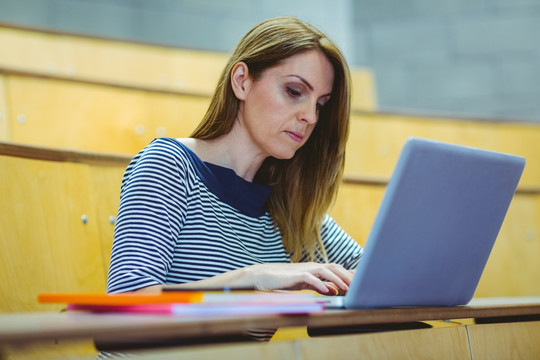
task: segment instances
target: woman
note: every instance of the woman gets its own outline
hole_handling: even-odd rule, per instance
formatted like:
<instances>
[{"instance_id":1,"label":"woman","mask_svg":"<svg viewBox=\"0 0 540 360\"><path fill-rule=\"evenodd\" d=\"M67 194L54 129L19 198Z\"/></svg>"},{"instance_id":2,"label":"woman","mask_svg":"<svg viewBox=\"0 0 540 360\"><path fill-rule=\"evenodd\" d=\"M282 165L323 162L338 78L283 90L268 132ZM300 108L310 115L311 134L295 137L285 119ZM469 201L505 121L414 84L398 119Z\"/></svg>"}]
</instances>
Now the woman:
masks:
<instances>
[{"instance_id":1,"label":"woman","mask_svg":"<svg viewBox=\"0 0 540 360\"><path fill-rule=\"evenodd\" d=\"M237 46L223 72L205 117L190 138L178 139L164 138L155 140L133 158L124 175L108 279L107 292L154 292L171 283L184 288L229 286L250 287L262 290L285 289L312 289L322 294L333 295L347 290L363 249L326 214L334 199L342 176L348 131L350 87L349 72L342 54L326 36L312 26L292 17L281 17L262 22L247 33Z\"/></svg>"}]
</instances>

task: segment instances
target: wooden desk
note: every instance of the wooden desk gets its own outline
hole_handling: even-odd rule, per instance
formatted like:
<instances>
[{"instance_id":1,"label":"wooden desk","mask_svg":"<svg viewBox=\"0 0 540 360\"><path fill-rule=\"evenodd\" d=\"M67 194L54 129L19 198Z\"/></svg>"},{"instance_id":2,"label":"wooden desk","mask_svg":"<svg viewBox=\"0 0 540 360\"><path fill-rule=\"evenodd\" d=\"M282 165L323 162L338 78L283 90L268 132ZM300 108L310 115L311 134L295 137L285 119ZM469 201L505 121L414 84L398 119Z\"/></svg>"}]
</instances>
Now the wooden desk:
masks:
<instances>
[{"instance_id":1,"label":"wooden desk","mask_svg":"<svg viewBox=\"0 0 540 360\"><path fill-rule=\"evenodd\" d=\"M59 313L4 314L0 316L0 343L11 343L20 344L59 339L95 338L122 339L128 338L161 339L177 338L182 339L194 339L211 336L221 336L238 334L247 329L288 327L293 326L305 326L308 320L309 315L273 315L253 316L205 317L178 317L170 315L108 314L96 314L80 312L65 312Z\"/></svg>"},{"instance_id":2,"label":"wooden desk","mask_svg":"<svg viewBox=\"0 0 540 360\"><path fill-rule=\"evenodd\" d=\"M244 351L271 352L275 357L281 351L297 353L300 348L304 359L317 359L330 358L331 353L344 355L353 343L365 353L377 357L383 353L393 358L409 344L415 357L420 350L440 358L442 352L448 356L472 352L489 357L489 348L504 353L504 340L512 341L511 349L522 339L526 340L525 354L533 353L540 358L540 349L534 340L540 338L540 321L529 321L540 319L540 297L527 298L474 300L469 306L394 309L358 310L335 310L307 315L282 315L215 317L177 317L165 315L123 315L119 314L57 313L0 314L0 346L15 347L54 340L94 338L106 338L110 340L135 339L198 339L202 337L237 334L247 329L305 326L312 328L321 328L348 325L403 323L419 321L477 318L490 322L511 319L515 322L483 325L461 326L449 328L386 332L373 334L338 336L300 340L283 344L263 345L246 344L211 347L207 349L182 349L181 354L205 353L208 357L197 355L205 359L215 359L215 349L232 352L231 359ZM158 352L154 351L144 356L162 358L159 354L172 352L177 359L179 350L165 350ZM506 336L505 331L512 331L513 336ZM493 339L497 341L498 347L492 347ZM525 336L518 335L520 326ZM281 360L297 357L284 356Z\"/></svg>"},{"instance_id":3,"label":"wooden desk","mask_svg":"<svg viewBox=\"0 0 540 360\"><path fill-rule=\"evenodd\" d=\"M445 307L401 308L348 311L338 310L331 310L318 314L312 314L308 317L306 325L312 328L330 327L334 326L361 325L391 323L403 323L419 321L461 319L471 318L484 319L519 317L540 316L540 297L521 297L519 298L502 298L480 299L473 300L468 306Z\"/></svg>"},{"instance_id":4,"label":"wooden desk","mask_svg":"<svg viewBox=\"0 0 540 360\"><path fill-rule=\"evenodd\" d=\"M211 335L219 336L240 333L246 329L265 328L275 328L295 326L306 326L312 328L319 328L349 325L403 323L419 321L476 318L477 319L540 316L540 297L531 297L527 298L516 298L475 300L467 306L378 309L368 310L328 310L324 312L305 315L281 315L202 317L179 317L167 315L99 314L81 312L0 314L0 343L20 343L59 339L106 337L119 337L164 338L162 337L195 338Z\"/></svg>"}]
</instances>

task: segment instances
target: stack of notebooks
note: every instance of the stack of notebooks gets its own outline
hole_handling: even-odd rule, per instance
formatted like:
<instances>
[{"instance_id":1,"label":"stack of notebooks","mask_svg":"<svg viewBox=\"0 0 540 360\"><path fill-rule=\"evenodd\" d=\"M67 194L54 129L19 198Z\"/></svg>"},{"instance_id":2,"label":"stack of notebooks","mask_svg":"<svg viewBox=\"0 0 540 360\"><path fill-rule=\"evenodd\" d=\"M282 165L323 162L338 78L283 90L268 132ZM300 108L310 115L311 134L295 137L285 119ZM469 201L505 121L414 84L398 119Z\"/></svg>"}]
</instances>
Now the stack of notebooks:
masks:
<instances>
[{"instance_id":1,"label":"stack of notebooks","mask_svg":"<svg viewBox=\"0 0 540 360\"><path fill-rule=\"evenodd\" d=\"M134 294L130 293L116 294L92 293L50 293L38 295L38 301L42 303L55 303L66 304L69 311L88 311L102 313L166 314L188 316L250 315L271 314L303 314L323 311L325 306L313 294L300 292L267 292L245 291L166 291L155 294Z\"/></svg>"}]
</instances>

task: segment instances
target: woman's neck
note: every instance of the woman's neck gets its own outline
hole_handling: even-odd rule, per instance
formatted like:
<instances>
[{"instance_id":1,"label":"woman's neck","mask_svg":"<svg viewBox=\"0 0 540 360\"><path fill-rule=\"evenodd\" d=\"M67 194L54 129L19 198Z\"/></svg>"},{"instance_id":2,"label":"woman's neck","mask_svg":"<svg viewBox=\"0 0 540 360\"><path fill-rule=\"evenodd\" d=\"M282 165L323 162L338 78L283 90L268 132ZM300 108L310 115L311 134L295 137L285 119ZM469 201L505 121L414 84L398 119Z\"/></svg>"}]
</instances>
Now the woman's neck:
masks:
<instances>
[{"instance_id":1,"label":"woman's neck","mask_svg":"<svg viewBox=\"0 0 540 360\"><path fill-rule=\"evenodd\" d=\"M247 181L252 182L255 176L266 156L254 151L253 147L249 141L246 141L246 137L233 128L230 132L215 139L208 140L189 138L178 139L191 150L202 160L217 165L232 169L239 176Z\"/></svg>"}]
</instances>

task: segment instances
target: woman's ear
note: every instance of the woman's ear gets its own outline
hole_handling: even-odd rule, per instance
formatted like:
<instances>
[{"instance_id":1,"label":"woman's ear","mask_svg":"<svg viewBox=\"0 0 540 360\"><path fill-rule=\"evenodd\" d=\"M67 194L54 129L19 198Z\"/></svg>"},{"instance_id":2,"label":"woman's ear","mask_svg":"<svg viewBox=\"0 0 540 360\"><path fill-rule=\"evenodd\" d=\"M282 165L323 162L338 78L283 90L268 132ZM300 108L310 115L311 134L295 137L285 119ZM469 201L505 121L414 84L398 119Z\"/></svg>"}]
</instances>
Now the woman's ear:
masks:
<instances>
[{"instance_id":1,"label":"woman's ear","mask_svg":"<svg viewBox=\"0 0 540 360\"><path fill-rule=\"evenodd\" d=\"M236 97L240 100L245 100L250 88L252 84L252 80L249 76L249 70L247 65L243 62L237 62L233 67L231 71L231 85Z\"/></svg>"}]
</instances>

